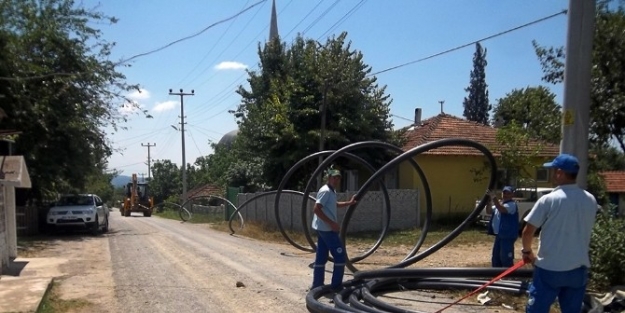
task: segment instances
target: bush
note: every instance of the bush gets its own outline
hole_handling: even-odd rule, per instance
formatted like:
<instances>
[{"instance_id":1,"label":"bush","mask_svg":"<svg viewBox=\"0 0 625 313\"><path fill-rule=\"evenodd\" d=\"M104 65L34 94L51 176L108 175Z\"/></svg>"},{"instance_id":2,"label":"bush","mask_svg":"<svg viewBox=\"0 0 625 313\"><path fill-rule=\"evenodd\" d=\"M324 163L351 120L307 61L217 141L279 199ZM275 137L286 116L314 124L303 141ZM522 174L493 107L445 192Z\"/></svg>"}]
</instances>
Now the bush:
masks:
<instances>
[{"instance_id":1,"label":"bush","mask_svg":"<svg viewBox=\"0 0 625 313\"><path fill-rule=\"evenodd\" d=\"M613 205L609 205L602 213L598 214L591 238L590 248L591 268L591 287L601 290L608 290L613 286L625 284L625 219L619 218L609 213L614 211Z\"/></svg>"}]
</instances>

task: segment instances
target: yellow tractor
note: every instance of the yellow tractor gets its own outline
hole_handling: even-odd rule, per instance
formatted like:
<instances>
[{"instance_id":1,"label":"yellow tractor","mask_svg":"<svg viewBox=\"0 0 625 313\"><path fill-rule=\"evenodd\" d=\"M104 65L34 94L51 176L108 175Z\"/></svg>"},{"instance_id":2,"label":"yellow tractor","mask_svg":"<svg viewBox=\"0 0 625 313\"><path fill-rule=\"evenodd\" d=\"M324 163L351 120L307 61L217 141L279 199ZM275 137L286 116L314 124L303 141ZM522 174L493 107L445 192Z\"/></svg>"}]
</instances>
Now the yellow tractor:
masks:
<instances>
[{"instance_id":1,"label":"yellow tractor","mask_svg":"<svg viewBox=\"0 0 625 313\"><path fill-rule=\"evenodd\" d=\"M145 217L149 217L152 215L154 203L153 198L149 194L148 183L138 183L137 178L137 174L132 174L132 178L131 182L127 184L126 189L126 195L123 206L121 212L122 216L130 216L132 212L142 212Z\"/></svg>"}]
</instances>

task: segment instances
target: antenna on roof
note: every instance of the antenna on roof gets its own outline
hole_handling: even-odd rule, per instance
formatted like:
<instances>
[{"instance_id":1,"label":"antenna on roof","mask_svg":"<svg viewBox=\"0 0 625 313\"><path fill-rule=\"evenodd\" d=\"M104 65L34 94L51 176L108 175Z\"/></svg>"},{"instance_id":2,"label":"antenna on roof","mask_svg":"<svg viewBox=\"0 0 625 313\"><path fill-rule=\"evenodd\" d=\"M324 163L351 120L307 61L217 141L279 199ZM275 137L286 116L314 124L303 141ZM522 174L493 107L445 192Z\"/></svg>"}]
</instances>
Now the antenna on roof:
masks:
<instances>
[{"instance_id":1,"label":"antenna on roof","mask_svg":"<svg viewBox=\"0 0 625 313\"><path fill-rule=\"evenodd\" d=\"M441 110L441 114L442 114L444 113L443 108L444 102L446 101L442 100L441 100L437 102L441 103L440 104Z\"/></svg>"}]
</instances>

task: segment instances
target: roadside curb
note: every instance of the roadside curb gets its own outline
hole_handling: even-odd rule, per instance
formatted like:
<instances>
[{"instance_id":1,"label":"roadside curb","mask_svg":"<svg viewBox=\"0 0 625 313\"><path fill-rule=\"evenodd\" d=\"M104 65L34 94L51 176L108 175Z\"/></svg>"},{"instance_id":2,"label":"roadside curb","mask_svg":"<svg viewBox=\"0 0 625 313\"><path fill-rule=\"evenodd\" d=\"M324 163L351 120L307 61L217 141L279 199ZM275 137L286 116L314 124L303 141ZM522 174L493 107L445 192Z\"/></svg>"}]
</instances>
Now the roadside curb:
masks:
<instances>
[{"instance_id":1,"label":"roadside curb","mask_svg":"<svg viewBox=\"0 0 625 313\"><path fill-rule=\"evenodd\" d=\"M35 312L38 313L42 311L44 303L44 299L47 299L56 280L56 278L52 277L49 281L43 294L37 306L37 308Z\"/></svg>"},{"instance_id":2,"label":"roadside curb","mask_svg":"<svg viewBox=\"0 0 625 313\"><path fill-rule=\"evenodd\" d=\"M42 306L43 300L51 289L54 277L39 277L11 278L3 277L0 286L0 313L15 312L24 312L35 313L40 311Z\"/></svg>"}]
</instances>

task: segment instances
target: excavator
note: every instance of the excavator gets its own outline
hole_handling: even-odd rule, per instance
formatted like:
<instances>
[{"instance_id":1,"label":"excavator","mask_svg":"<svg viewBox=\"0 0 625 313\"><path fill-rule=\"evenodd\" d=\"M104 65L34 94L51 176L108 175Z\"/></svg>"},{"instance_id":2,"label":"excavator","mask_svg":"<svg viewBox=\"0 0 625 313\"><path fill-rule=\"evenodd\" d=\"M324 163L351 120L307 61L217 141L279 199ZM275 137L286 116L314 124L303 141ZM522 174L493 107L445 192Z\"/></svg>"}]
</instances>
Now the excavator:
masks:
<instances>
[{"instance_id":1,"label":"excavator","mask_svg":"<svg viewBox=\"0 0 625 313\"><path fill-rule=\"evenodd\" d=\"M121 214L126 217L130 216L132 212L142 212L145 217L149 217L152 215L154 204L153 198L149 194L148 183L138 183L137 174L132 173L132 177L131 182L127 184L126 189L126 195L122 209Z\"/></svg>"}]
</instances>

